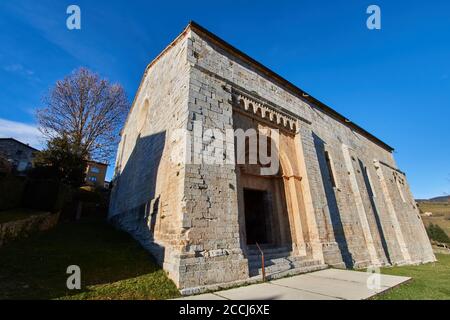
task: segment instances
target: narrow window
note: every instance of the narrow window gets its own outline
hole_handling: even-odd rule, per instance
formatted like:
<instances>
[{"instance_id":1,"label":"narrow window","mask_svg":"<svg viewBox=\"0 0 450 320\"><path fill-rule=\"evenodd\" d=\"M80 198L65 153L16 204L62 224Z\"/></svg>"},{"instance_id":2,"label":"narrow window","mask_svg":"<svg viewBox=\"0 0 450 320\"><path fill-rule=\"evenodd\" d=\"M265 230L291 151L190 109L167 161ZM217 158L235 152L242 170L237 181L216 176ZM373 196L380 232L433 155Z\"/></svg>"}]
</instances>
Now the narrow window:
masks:
<instances>
[{"instance_id":1,"label":"narrow window","mask_svg":"<svg viewBox=\"0 0 450 320\"><path fill-rule=\"evenodd\" d=\"M121 173L122 165L123 158L126 145L126 140L127 136L125 135L124 135L119 144L118 150L117 152L117 156L115 170L115 177Z\"/></svg>"},{"instance_id":2,"label":"narrow window","mask_svg":"<svg viewBox=\"0 0 450 320\"><path fill-rule=\"evenodd\" d=\"M327 165L329 176L331 183L333 187L337 188L337 185L336 180L334 174L334 166L332 160L328 151L325 151L325 157Z\"/></svg>"},{"instance_id":3,"label":"narrow window","mask_svg":"<svg viewBox=\"0 0 450 320\"><path fill-rule=\"evenodd\" d=\"M94 167L91 168L91 172L97 174L101 171L100 170L99 168L94 166Z\"/></svg>"},{"instance_id":4,"label":"narrow window","mask_svg":"<svg viewBox=\"0 0 450 320\"><path fill-rule=\"evenodd\" d=\"M140 111L138 121L139 132L142 132L144 129L148 115L149 109L149 101L150 100L146 99L142 108Z\"/></svg>"}]
</instances>

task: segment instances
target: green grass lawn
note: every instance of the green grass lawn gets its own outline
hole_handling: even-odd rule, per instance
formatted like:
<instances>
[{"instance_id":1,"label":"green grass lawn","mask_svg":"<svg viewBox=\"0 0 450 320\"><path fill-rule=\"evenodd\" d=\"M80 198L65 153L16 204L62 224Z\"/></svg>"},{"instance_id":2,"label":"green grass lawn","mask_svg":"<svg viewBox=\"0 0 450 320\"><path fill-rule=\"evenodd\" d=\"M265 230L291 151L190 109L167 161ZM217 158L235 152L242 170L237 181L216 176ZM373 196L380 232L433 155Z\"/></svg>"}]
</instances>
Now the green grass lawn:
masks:
<instances>
[{"instance_id":1,"label":"green grass lawn","mask_svg":"<svg viewBox=\"0 0 450 320\"><path fill-rule=\"evenodd\" d=\"M413 277L411 282L402 285L376 297L375 299L384 300L403 300L407 299L424 300L450 299L450 255L438 254L436 256L439 262L415 266L407 266L388 268L382 268L382 273L384 274Z\"/></svg>"},{"instance_id":2,"label":"green grass lawn","mask_svg":"<svg viewBox=\"0 0 450 320\"><path fill-rule=\"evenodd\" d=\"M164 299L178 297L179 293L175 285L156 264L148 253L137 244L129 235L115 229L103 221L90 219L75 223L62 223L49 232L35 235L27 239L11 243L0 249L0 299ZM82 290L71 291L66 288L66 281L69 276L66 272L68 265L78 265L81 269Z\"/></svg>"},{"instance_id":3,"label":"green grass lawn","mask_svg":"<svg viewBox=\"0 0 450 320\"><path fill-rule=\"evenodd\" d=\"M0 224L3 223L15 221L24 219L28 218L33 215L43 214L46 212L37 211L29 209L12 209L14 210L0 211Z\"/></svg>"},{"instance_id":4,"label":"green grass lawn","mask_svg":"<svg viewBox=\"0 0 450 320\"><path fill-rule=\"evenodd\" d=\"M116 230L100 219L87 219L77 223L62 223L49 232L38 234L26 239L10 243L0 249L0 299L166 299L180 296L176 286L156 264L148 253L143 249L127 234ZM383 268L381 273L412 277L412 281L378 296L374 299L450 299L450 255L437 255L438 262L424 265ZM66 288L67 270L68 265L77 265L81 267L82 290L71 291Z\"/></svg>"}]
</instances>

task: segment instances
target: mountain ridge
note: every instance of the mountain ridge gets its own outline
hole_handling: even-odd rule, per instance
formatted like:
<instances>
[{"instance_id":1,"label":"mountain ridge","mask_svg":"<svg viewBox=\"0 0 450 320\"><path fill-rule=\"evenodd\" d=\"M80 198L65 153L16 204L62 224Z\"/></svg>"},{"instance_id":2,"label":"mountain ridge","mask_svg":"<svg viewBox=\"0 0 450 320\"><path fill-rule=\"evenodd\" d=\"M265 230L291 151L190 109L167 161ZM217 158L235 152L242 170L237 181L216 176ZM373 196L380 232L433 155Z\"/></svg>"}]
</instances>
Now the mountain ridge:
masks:
<instances>
[{"instance_id":1,"label":"mountain ridge","mask_svg":"<svg viewBox=\"0 0 450 320\"><path fill-rule=\"evenodd\" d=\"M447 196L441 196L435 197L428 199L418 199L415 201L420 202L450 202L450 195L445 195Z\"/></svg>"}]
</instances>

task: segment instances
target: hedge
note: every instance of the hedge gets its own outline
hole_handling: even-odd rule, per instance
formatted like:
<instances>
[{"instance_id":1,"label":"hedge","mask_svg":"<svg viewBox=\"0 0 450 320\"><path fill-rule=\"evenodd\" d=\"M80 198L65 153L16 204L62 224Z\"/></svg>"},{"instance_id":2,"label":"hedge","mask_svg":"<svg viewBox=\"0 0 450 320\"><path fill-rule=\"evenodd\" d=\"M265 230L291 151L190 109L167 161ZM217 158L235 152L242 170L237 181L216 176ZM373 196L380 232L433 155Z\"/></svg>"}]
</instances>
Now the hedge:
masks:
<instances>
[{"instance_id":1,"label":"hedge","mask_svg":"<svg viewBox=\"0 0 450 320\"><path fill-rule=\"evenodd\" d=\"M70 201L71 195L71 188L55 180L28 180L24 192L22 200L22 205L27 208L38 210L54 212L60 211L67 202Z\"/></svg>"},{"instance_id":2,"label":"hedge","mask_svg":"<svg viewBox=\"0 0 450 320\"><path fill-rule=\"evenodd\" d=\"M2 211L20 207L22 203L22 197L26 184L26 178L9 175L0 177L0 211Z\"/></svg>"}]
</instances>

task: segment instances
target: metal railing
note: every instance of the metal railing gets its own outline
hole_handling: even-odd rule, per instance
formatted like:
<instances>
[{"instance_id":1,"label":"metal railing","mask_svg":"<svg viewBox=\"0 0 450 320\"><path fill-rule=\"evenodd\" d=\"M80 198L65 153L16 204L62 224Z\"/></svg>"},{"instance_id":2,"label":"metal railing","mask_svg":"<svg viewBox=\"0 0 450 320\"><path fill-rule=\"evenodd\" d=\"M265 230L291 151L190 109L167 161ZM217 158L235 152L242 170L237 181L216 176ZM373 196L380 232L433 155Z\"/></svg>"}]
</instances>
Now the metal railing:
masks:
<instances>
[{"instance_id":1,"label":"metal railing","mask_svg":"<svg viewBox=\"0 0 450 320\"><path fill-rule=\"evenodd\" d=\"M256 245L261 254L262 270L262 279L264 283L266 281L265 268L265 262L264 253L259 244L256 241Z\"/></svg>"}]
</instances>

